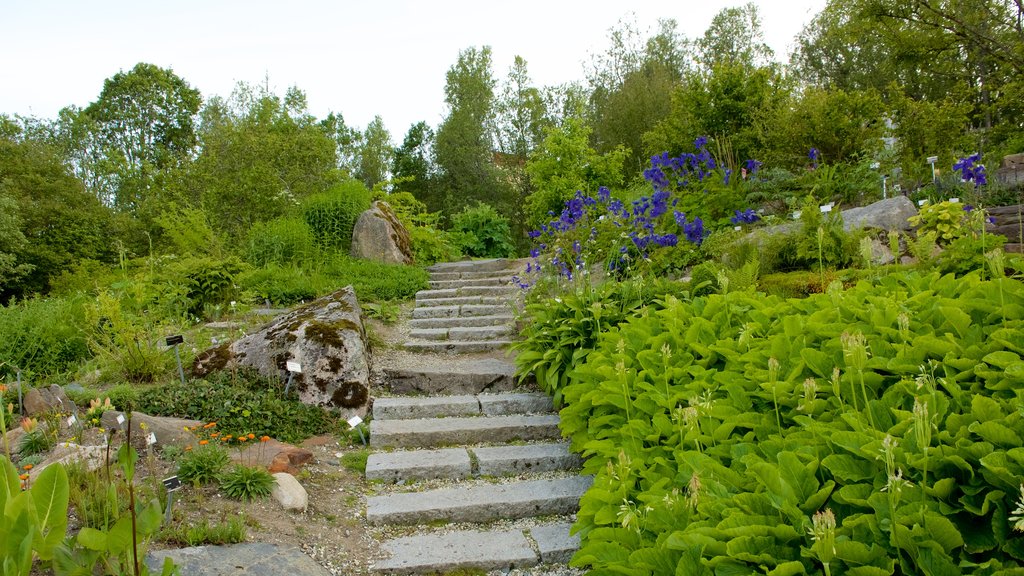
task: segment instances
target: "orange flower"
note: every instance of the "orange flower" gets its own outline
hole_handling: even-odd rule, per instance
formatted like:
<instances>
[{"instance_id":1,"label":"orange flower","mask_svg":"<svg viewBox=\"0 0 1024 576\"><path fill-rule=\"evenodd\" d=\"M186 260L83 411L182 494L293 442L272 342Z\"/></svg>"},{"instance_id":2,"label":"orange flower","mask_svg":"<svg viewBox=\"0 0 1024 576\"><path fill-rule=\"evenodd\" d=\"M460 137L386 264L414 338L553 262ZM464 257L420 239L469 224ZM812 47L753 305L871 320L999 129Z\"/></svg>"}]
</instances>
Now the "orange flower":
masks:
<instances>
[{"instance_id":1,"label":"orange flower","mask_svg":"<svg viewBox=\"0 0 1024 576\"><path fill-rule=\"evenodd\" d=\"M228 434L223 436L223 439L226 441L230 440L232 437L232 435Z\"/></svg>"},{"instance_id":2,"label":"orange flower","mask_svg":"<svg viewBox=\"0 0 1024 576\"><path fill-rule=\"evenodd\" d=\"M260 439L261 442L268 442L270 439L270 437L265 435L266 436L262 436Z\"/></svg>"},{"instance_id":3,"label":"orange flower","mask_svg":"<svg viewBox=\"0 0 1024 576\"><path fill-rule=\"evenodd\" d=\"M192 446L191 445L187 445L185 448L186 451L190 451L192 450Z\"/></svg>"},{"instance_id":4,"label":"orange flower","mask_svg":"<svg viewBox=\"0 0 1024 576\"><path fill-rule=\"evenodd\" d=\"M245 442L249 439L245 436L240 436L238 439L239 442Z\"/></svg>"},{"instance_id":5,"label":"orange flower","mask_svg":"<svg viewBox=\"0 0 1024 576\"><path fill-rule=\"evenodd\" d=\"M208 444L208 440L200 440L199 443L199 445L206 445Z\"/></svg>"},{"instance_id":6,"label":"orange flower","mask_svg":"<svg viewBox=\"0 0 1024 576\"><path fill-rule=\"evenodd\" d=\"M7 391L7 386L2 384L0 384L0 393L3 393Z\"/></svg>"},{"instance_id":7,"label":"orange flower","mask_svg":"<svg viewBox=\"0 0 1024 576\"><path fill-rule=\"evenodd\" d=\"M23 469L27 471L27 470L31 470L34 466L33 464L27 464L23 466Z\"/></svg>"},{"instance_id":8,"label":"orange flower","mask_svg":"<svg viewBox=\"0 0 1024 576\"><path fill-rule=\"evenodd\" d=\"M216 426L216 422L211 422L203 426L204 429L208 429Z\"/></svg>"},{"instance_id":9,"label":"orange flower","mask_svg":"<svg viewBox=\"0 0 1024 576\"><path fill-rule=\"evenodd\" d=\"M255 439L255 437L254 433L250 433L247 435L248 439Z\"/></svg>"},{"instance_id":10,"label":"orange flower","mask_svg":"<svg viewBox=\"0 0 1024 576\"><path fill-rule=\"evenodd\" d=\"M26 474L22 474L18 476L23 481L28 479L30 475Z\"/></svg>"},{"instance_id":11,"label":"orange flower","mask_svg":"<svg viewBox=\"0 0 1024 576\"><path fill-rule=\"evenodd\" d=\"M215 438L217 438L220 434L219 432L215 432L210 434L210 437Z\"/></svg>"}]
</instances>

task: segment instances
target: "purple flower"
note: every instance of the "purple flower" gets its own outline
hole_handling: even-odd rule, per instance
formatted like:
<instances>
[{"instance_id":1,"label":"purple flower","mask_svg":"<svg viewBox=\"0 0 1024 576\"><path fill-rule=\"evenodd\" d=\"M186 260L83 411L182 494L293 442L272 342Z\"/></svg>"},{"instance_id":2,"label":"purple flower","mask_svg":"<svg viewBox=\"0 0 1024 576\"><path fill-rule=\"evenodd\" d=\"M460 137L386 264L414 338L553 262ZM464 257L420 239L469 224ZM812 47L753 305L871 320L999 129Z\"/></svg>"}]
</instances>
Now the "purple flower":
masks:
<instances>
[{"instance_id":1,"label":"purple flower","mask_svg":"<svg viewBox=\"0 0 1024 576\"><path fill-rule=\"evenodd\" d=\"M708 140L708 136L700 136L694 140L694 147L699 150L703 149L706 147Z\"/></svg>"},{"instance_id":2,"label":"purple flower","mask_svg":"<svg viewBox=\"0 0 1024 576\"><path fill-rule=\"evenodd\" d=\"M530 250L530 257L534 258L538 258L540 254L540 250L538 248L534 248Z\"/></svg>"},{"instance_id":3,"label":"purple flower","mask_svg":"<svg viewBox=\"0 0 1024 576\"><path fill-rule=\"evenodd\" d=\"M608 201L610 197L611 193L610 189L605 186L601 186L598 190L598 200L603 203Z\"/></svg>"},{"instance_id":4,"label":"purple flower","mask_svg":"<svg viewBox=\"0 0 1024 576\"><path fill-rule=\"evenodd\" d=\"M964 211L968 213L972 212L975 208L973 205L968 204L963 206Z\"/></svg>"},{"instance_id":5,"label":"purple flower","mask_svg":"<svg viewBox=\"0 0 1024 576\"><path fill-rule=\"evenodd\" d=\"M817 148L811 147L808 153L808 157L811 162L815 164L817 163L820 157L820 154Z\"/></svg>"},{"instance_id":6,"label":"purple flower","mask_svg":"<svg viewBox=\"0 0 1024 576\"><path fill-rule=\"evenodd\" d=\"M674 211L673 215L676 223L679 227L684 228L687 224L687 218L685 213L678 211Z\"/></svg>"},{"instance_id":7,"label":"purple flower","mask_svg":"<svg viewBox=\"0 0 1024 576\"><path fill-rule=\"evenodd\" d=\"M699 246L702 242L706 235L702 219L698 217L691 222L687 224L683 227L685 236L689 242Z\"/></svg>"},{"instance_id":8,"label":"purple flower","mask_svg":"<svg viewBox=\"0 0 1024 576\"><path fill-rule=\"evenodd\" d=\"M748 159L745 166L749 174L756 174L762 165L760 161L752 159Z\"/></svg>"},{"instance_id":9,"label":"purple flower","mask_svg":"<svg viewBox=\"0 0 1024 576\"><path fill-rule=\"evenodd\" d=\"M732 174L732 170L731 169L727 169L725 170L724 179L724 183L727 187L729 184L730 178Z\"/></svg>"},{"instance_id":10,"label":"purple flower","mask_svg":"<svg viewBox=\"0 0 1024 576\"><path fill-rule=\"evenodd\" d=\"M753 210L748 208L748 209L741 212L740 210L734 210L734 216L729 220L733 223L738 225L755 223L761 219Z\"/></svg>"},{"instance_id":11,"label":"purple flower","mask_svg":"<svg viewBox=\"0 0 1024 576\"><path fill-rule=\"evenodd\" d=\"M528 232L528 237L532 239L540 238L541 234L542 233L538 230L532 230Z\"/></svg>"}]
</instances>

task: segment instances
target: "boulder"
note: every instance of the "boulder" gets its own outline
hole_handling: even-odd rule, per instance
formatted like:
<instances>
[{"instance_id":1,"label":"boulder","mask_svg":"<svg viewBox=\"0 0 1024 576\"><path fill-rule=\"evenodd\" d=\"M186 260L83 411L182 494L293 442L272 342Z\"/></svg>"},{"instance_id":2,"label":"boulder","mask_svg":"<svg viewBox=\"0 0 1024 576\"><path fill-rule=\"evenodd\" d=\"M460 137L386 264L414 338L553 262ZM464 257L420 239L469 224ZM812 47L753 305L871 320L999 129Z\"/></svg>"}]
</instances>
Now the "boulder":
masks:
<instances>
[{"instance_id":1,"label":"boulder","mask_svg":"<svg viewBox=\"0 0 1024 576\"><path fill-rule=\"evenodd\" d=\"M73 443L59 443L51 452L47 454L45 459L29 471L29 482L34 482L40 473L48 466L54 464L67 464L73 462L80 462L87 471L94 471L100 469L104 464L107 454L105 446L96 445L84 446ZM111 461L116 459L116 450L110 453Z\"/></svg>"},{"instance_id":2,"label":"boulder","mask_svg":"<svg viewBox=\"0 0 1024 576\"><path fill-rule=\"evenodd\" d=\"M274 473L273 476L276 481L271 493L274 499L278 501L285 510L304 512L308 505L308 496L307 492L299 482L291 474L283 473Z\"/></svg>"},{"instance_id":3,"label":"boulder","mask_svg":"<svg viewBox=\"0 0 1024 576\"><path fill-rule=\"evenodd\" d=\"M411 239L407 230L387 203L382 201L375 201L370 208L361 214L355 223L351 245L351 253L352 257L368 259L390 264L412 264L414 260L412 256Z\"/></svg>"},{"instance_id":4,"label":"boulder","mask_svg":"<svg viewBox=\"0 0 1024 576\"><path fill-rule=\"evenodd\" d=\"M156 438L154 448L159 449L169 445L174 445L182 447L196 444L196 437L186 429L203 424L199 421L177 418L152 416L137 411L132 413L131 427L132 443L136 448L141 450L147 447L147 438L150 433L154 434ZM114 410L103 411L100 421L102 427L107 430L118 429L124 432L126 423L120 425L117 421L118 416L123 416L122 412Z\"/></svg>"},{"instance_id":5,"label":"boulder","mask_svg":"<svg viewBox=\"0 0 1024 576\"><path fill-rule=\"evenodd\" d=\"M844 221L844 230L849 231L860 228L904 231L912 228L907 220L918 212L912 201L900 194L891 198L885 199L866 206L844 210L841 214Z\"/></svg>"},{"instance_id":6,"label":"boulder","mask_svg":"<svg viewBox=\"0 0 1024 576\"><path fill-rule=\"evenodd\" d=\"M35 417L52 412L71 414L76 411L75 405L68 397L60 385L53 385L46 387L29 389L25 394L23 401L25 416Z\"/></svg>"},{"instance_id":7,"label":"boulder","mask_svg":"<svg viewBox=\"0 0 1024 576\"><path fill-rule=\"evenodd\" d=\"M368 401L369 359L361 313L353 288L349 286L281 316L255 332L232 343L212 348L199 355L193 365L193 374L201 377L215 370L249 366L267 377L285 382L289 377L288 362L298 363L302 373L294 373L289 394L296 394L303 403L341 409L348 416L366 414Z\"/></svg>"},{"instance_id":8,"label":"boulder","mask_svg":"<svg viewBox=\"0 0 1024 576\"><path fill-rule=\"evenodd\" d=\"M311 451L272 439L265 442L254 442L241 451L233 451L230 456L233 461L248 466L261 466L267 468L272 474L281 472L293 475L298 474L300 467L313 460L314 456Z\"/></svg>"}]
</instances>

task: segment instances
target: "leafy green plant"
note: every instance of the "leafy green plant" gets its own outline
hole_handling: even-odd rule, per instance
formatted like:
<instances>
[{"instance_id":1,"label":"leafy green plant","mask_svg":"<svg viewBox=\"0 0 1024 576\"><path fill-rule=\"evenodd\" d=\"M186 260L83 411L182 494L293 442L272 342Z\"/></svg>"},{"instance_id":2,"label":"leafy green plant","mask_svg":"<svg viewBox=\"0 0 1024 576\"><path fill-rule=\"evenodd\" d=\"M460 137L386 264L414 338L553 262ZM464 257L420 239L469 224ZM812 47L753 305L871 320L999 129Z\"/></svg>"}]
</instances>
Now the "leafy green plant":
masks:
<instances>
[{"instance_id":1,"label":"leafy green plant","mask_svg":"<svg viewBox=\"0 0 1024 576\"><path fill-rule=\"evenodd\" d=\"M23 490L23 483L15 467L6 456L0 456L0 519L0 560L3 564L4 574L26 576L31 572L34 554L44 561L52 560L57 547L64 538L67 529L68 487L67 474L61 465L49 466L42 471L32 484Z\"/></svg>"},{"instance_id":2,"label":"leafy green plant","mask_svg":"<svg viewBox=\"0 0 1024 576\"><path fill-rule=\"evenodd\" d=\"M133 313L112 293L104 291L97 296L93 304L87 307L87 320L91 329L87 331L88 344L104 367L119 374L130 382L151 382L169 368L169 357L160 346L159 327L151 318Z\"/></svg>"},{"instance_id":3,"label":"leafy green plant","mask_svg":"<svg viewBox=\"0 0 1024 576\"><path fill-rule=\"evenodd\" d=\"M300 262L310 260L315 256L316 250L312 234L306 221L295 218L281 218L266 222L260 222L253 225L249 232L246 257L249 262L258 267L270 265L287 266L294 262Z\"/></svg>"},{"instance_id":4,"label":"leafy green plant","mask_svg":"<svg viewBox=\"0 0 1024 576\"><path fill-rule=\"evenodd\" d=\"M155 538L164 543L183 546L222 545L245 542L247 530L244 515L238 514L222 522L210 522L205 518L194 524L172 526L164 527Z\"/></svg>"},{"instance_id":5,"label":"leafy green plant","mask_svg":"<svg viewBox=\"0 0 1024 576\"><path fill-rule=\"evenodd\" d=\"M268 265L268 266L243 273L239 278L239 284L243 291L255 296L255 300L260 303L267 301L276 306L288 306L304 301L314 300L326 287L327 281L319 274L302 268L298 266L288 266Z\"/></svg>"},{"instance_id":6,"label":"leafy green plant","mask_svg":"<svg viewBox=\"0 0 1024 576\"><path fill-rule=\"evenodd\" d=\"M216 481L229 462L228 452L221 446L214 444L206 444L197 446L181 455L178 461L178 476L184 482L199 484L207 484Z\"/></svg>"},{"instance_id":7,"label":"leafy green plant","mask_svg":"<svg viewBox=\"0 0 1024 576\"><path fill-rule=\"evenodd\" d=\"M1011 530L1024 514L1012 514L1024 475L1018 439L1024 435L1018 392L1024 380L1024 284L1001 276L983 282L977 272L961 277L903 272L796 300L738 292L683 301L670 299L598 335L593 350L576 362L563 389L562 430L586 459L583 472L595 474L594 486L583 496L577 524L583 543L572 564L604 573L820 573L826 566L832 574L994 574L1021 568L1024 538Z\"/></svg>"},{"instance_id":8,"label":"leafy green plant","mask_svg":"<svg viewBox=\"0 0 1024 576\"><path fill-rule=\"evenodd\" d=\"M37 425L25 432L22 436L19 442L17 451L20 456L29 456L46 453L57 443L53 433L47 431L45 427Z\"/></svg>"},{"instance_id":9,"label":"leafy green plant","mask_svg":"<svg viewBox=\"0 0 1024 576\"><path fill-rule=\"evenodd\" d=\"M353 229L356 221L361 213L370 208L371 202L371 191L359 180L350 180L333 187L325 193L314 195L305 200L302 207L303 216L315 244L322 249L335 249L347 253L351 243Z\"/></svg>"},{"instance_id":10,"label":"leafy green plant","mask_svg":"<svg viewBox=\"0 0 1024 576\"><path fill-rule=\"evenodd\" d=\"M467 255L474 257L498 258L512 256L515 251L515 246L508 220L489 204L478 202L476 206L470 206L451 217L451 230L460 244L461 251Z\"/></svg>"},{"instance_id":11,"label":"leafy green plant","mask_svg":"<svg viewBox=\"0 0 1024 576\"><path fill-rule=\"evenodd\" d=\"M341 463L344 468L350 471L364 475L369 454L369 450L365 449L362 449L343 453L341 460Z\"/></svg>"},{"instance_id":12,"label":"leafy green plant","mask_svg":"<svg viewBox=\"0 0 1024 576\"><path fill-rule=\"evenodd\" d=\"M264 498L269 496L276 482L273 476L264 468L260 466L246 466L237 463L218 477L221 490L230 498L245 501Z\"/></svg>"},{"instance_id":13,"label":"leafy green plant","mask_svg":"<svg viewBox=\"0 0 1024 576\"><path fill-rule=\"evenodd\" d=\"M964 206L958 202L943 201L934 204L930 203L921 207L918 214L909 218L909 222L917 228L917 234L934 233L936 242L941 246L947 245L957 238L961 237L972 230L977 231L979 227L978 218L984 218L983 211L966 212Z\"/></svg>"},{"instance_id":14,"label":"leafy green plant","mask_svg":"<svg viewBox=\"0 0 1024 576\"><path fill-rule=\"evenodd\" d=\"M9 374L13 377L15 371L21 369L24 378L58 376L73 371L78 364L89 359L92 355L85 336L87 323L85 310L88 299L84 296L79 295L60 298L36 298L10 302L5 306L0 306L0 334L5 335L0 340L0 374Z\"/></svg>"}]
</instances>

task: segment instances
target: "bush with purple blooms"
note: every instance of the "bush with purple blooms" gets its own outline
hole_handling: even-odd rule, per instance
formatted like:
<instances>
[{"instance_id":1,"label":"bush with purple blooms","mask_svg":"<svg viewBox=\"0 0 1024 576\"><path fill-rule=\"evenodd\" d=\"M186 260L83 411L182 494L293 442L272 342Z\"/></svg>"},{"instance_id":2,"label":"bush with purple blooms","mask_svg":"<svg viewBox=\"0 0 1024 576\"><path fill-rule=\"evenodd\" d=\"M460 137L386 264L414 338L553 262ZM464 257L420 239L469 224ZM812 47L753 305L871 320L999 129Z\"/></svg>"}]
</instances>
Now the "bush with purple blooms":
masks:
<instances>
[{"instance_id":1,"label":"bush with purple blooms","mask_svg":"<svg viewBox=\"0 0 1024 576\"><path fill-rule=\"evenodd\" d=\"M960 158L953 166L953 170L960 173L962 181L966 183L973 182L975 188L982 186L987 184L987 179L985 166L977 163L980 159L980 154L976 153L969 156Z\"/></svg>"},{"instance_id":2,"label":"bush with purple blooms","mask_svg":"<svg viewBox=\"0 0 1024 576\"><path fill-rule=\"evenodd\" d=\"M653 192L628 204L613 196L608 188L600 187L596 198L578 191L555 219L528 234L535 243L525 277L515 279L524 288L533 284L539 276L557 277L570 281L592 269L599 268L618 278L646 273L661 276L682 270L698 258L698 248L712 228L727 225L730 219L742 215L746 224L760 220L751 208L741 212L735 209L743 195L744 178L732 178L731 170L721 169L707 148L707 137L700 137L694 142L695 152L672 157L667 153L652 156L650 168L642 174ZM751 160L743 174L752 176L760 168L761 162Z\"/></svg>"}]
</instances>

